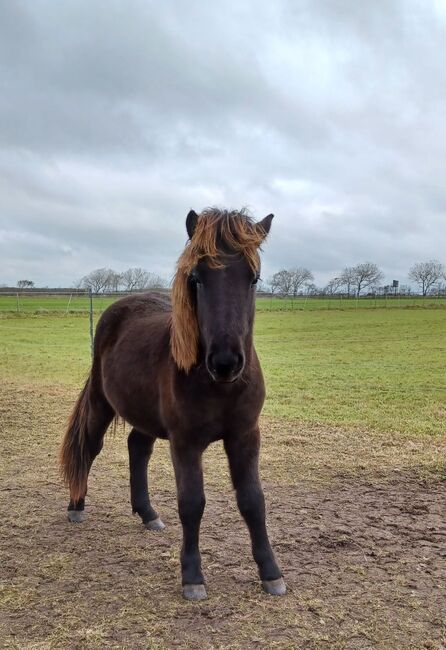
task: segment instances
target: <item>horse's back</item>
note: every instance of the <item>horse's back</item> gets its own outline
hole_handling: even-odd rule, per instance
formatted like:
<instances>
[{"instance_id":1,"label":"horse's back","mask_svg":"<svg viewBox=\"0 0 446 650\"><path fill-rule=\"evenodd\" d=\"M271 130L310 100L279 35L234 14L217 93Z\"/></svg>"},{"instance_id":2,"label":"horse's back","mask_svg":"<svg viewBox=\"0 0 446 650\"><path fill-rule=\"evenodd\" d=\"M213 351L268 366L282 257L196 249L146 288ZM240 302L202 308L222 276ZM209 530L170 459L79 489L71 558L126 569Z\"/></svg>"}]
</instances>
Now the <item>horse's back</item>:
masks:
<instances>
[{"instance_id":1,"label":"horse's back","mask_svg":"<svg viewBox=\"0 0 446 650\"><path fill-rule=\"evenodd\" d=\"M126 296L118 300L107 308L101 316L96 327L95 344L95 353L99 353L104 346L108 347L116 341L124 330L128 328L129 324L134 325L141 321L145 321L147 328L152 324L158 327L167 326L170 320L171 308L170 298L164 294L157 292L146 292Z\"/></svg>"}]
</instances>

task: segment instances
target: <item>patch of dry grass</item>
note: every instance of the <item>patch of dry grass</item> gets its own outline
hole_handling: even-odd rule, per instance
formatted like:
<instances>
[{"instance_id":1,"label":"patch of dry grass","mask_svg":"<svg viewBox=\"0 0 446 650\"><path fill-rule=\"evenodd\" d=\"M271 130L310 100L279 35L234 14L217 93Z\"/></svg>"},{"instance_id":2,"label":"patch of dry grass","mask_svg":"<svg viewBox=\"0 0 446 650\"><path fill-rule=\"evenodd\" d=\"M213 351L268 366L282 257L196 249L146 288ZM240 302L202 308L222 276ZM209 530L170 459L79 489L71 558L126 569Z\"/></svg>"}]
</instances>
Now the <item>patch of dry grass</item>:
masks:
<instances>
[{"instance_id":1,"label":"patch of dry grass","mask_svg":"<svg viewBox=\"0 0 446 650\"><path fill-rule=\"evenodd\" d=\"M92 472L85 525L71 526L64 520L67 496L58 476L57 451L65 421L75 397L74 389L29 384L4 385L0 400L1 441L0 646L19 649L98 648L202 648L206 649L287 648L428 648L440 650L444 631L440 604L445 597L439 552L443 540L438 523L445 494L440 482L429 483L440 468L446 447L445 437L392 436L337 428L263 420L262 473L266 490L271 536L290 588L285 599L274 599L261 594L246 532L237 512L221 444L212 446L206 454L205 468L208 502L202 529L203 563L208 582L209 600L195 605L182 601L179 588L179 560L180 528L176 512L175 486L167 444L161 440L156 446L150 472L153 500L169 527L160 535L149 534L130 513L125 437L128 430L120 426L114 438L109 436ZM414 476L428 478L429 482L418 484Z\"/></svg>"}]
</instances>

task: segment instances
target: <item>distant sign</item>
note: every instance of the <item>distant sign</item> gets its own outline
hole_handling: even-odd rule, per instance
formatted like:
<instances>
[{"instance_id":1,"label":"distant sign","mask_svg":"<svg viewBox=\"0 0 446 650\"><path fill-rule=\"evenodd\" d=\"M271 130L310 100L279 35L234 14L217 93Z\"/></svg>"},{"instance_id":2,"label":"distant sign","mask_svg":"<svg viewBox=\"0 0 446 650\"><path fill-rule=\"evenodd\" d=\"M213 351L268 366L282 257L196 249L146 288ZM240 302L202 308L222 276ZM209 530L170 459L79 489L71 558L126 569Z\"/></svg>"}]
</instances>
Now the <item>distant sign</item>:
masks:
<instances>
[{"instance_id":1,"label":"distant sign","mask_svg":"<svg viewBox=\"0 0 446 650\"><path fill-rule=\"evenodd\" d=\"M399 286L399 281L397 280L393 280L392 287L394 288L398 288Z\"/></svg>"}]
</instances>

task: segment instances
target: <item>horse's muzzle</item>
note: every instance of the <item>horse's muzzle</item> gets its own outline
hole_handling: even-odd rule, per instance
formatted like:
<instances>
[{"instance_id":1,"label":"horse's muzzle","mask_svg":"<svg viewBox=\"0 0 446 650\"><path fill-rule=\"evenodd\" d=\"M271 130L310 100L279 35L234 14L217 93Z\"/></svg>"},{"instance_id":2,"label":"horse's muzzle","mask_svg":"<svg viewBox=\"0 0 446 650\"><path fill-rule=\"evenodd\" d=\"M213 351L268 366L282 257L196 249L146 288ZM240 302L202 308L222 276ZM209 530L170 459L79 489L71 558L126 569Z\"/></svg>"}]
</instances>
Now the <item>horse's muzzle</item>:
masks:
<instances>
[{"instance_id":1,"label":"horse's muzzle","mask_svg":"<svg viewBox=\"0 0 446 650\"><path fill-rule=\"evenodd\" d=\"M206 361L207 369L213 380L219 383L231 383L238 379L244 368L245 362L245 358L243 354L239 352L234 352L230 350L220 350L208 354Z\"/></svg>"}]
</instances>

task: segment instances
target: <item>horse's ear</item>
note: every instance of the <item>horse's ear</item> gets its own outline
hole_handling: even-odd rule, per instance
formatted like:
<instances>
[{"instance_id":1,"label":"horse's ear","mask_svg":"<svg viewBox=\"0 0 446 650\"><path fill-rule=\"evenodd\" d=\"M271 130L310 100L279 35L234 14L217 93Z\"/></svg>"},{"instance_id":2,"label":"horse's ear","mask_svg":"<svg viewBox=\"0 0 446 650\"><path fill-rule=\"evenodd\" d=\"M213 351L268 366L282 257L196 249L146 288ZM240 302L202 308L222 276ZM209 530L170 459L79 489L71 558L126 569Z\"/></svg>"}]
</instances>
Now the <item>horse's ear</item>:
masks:
<instances>
[{"instance_id":1,"label":"horse's ear","mask_svg":"<svg viewBox=\"0 0 446 650\"><path fill-rule=\"evenodd\" d=\"M197 224L198 218L198 216L194 210L190 210L187 216L186 221L186 228L190 239L192 239Z\"/></svg>"},{"instance_id":2,"label":"horse's ear","mask_svg":"<svg viewBox=\"0 0 446 650\"><path fill-rule=\"evenodd\" d=\"M270 230L271 226L272 220L274 218L274 214L270 214L260 221L256 223L256 229L265 239L268 234Z\"/></svg>"}]
</instances>

